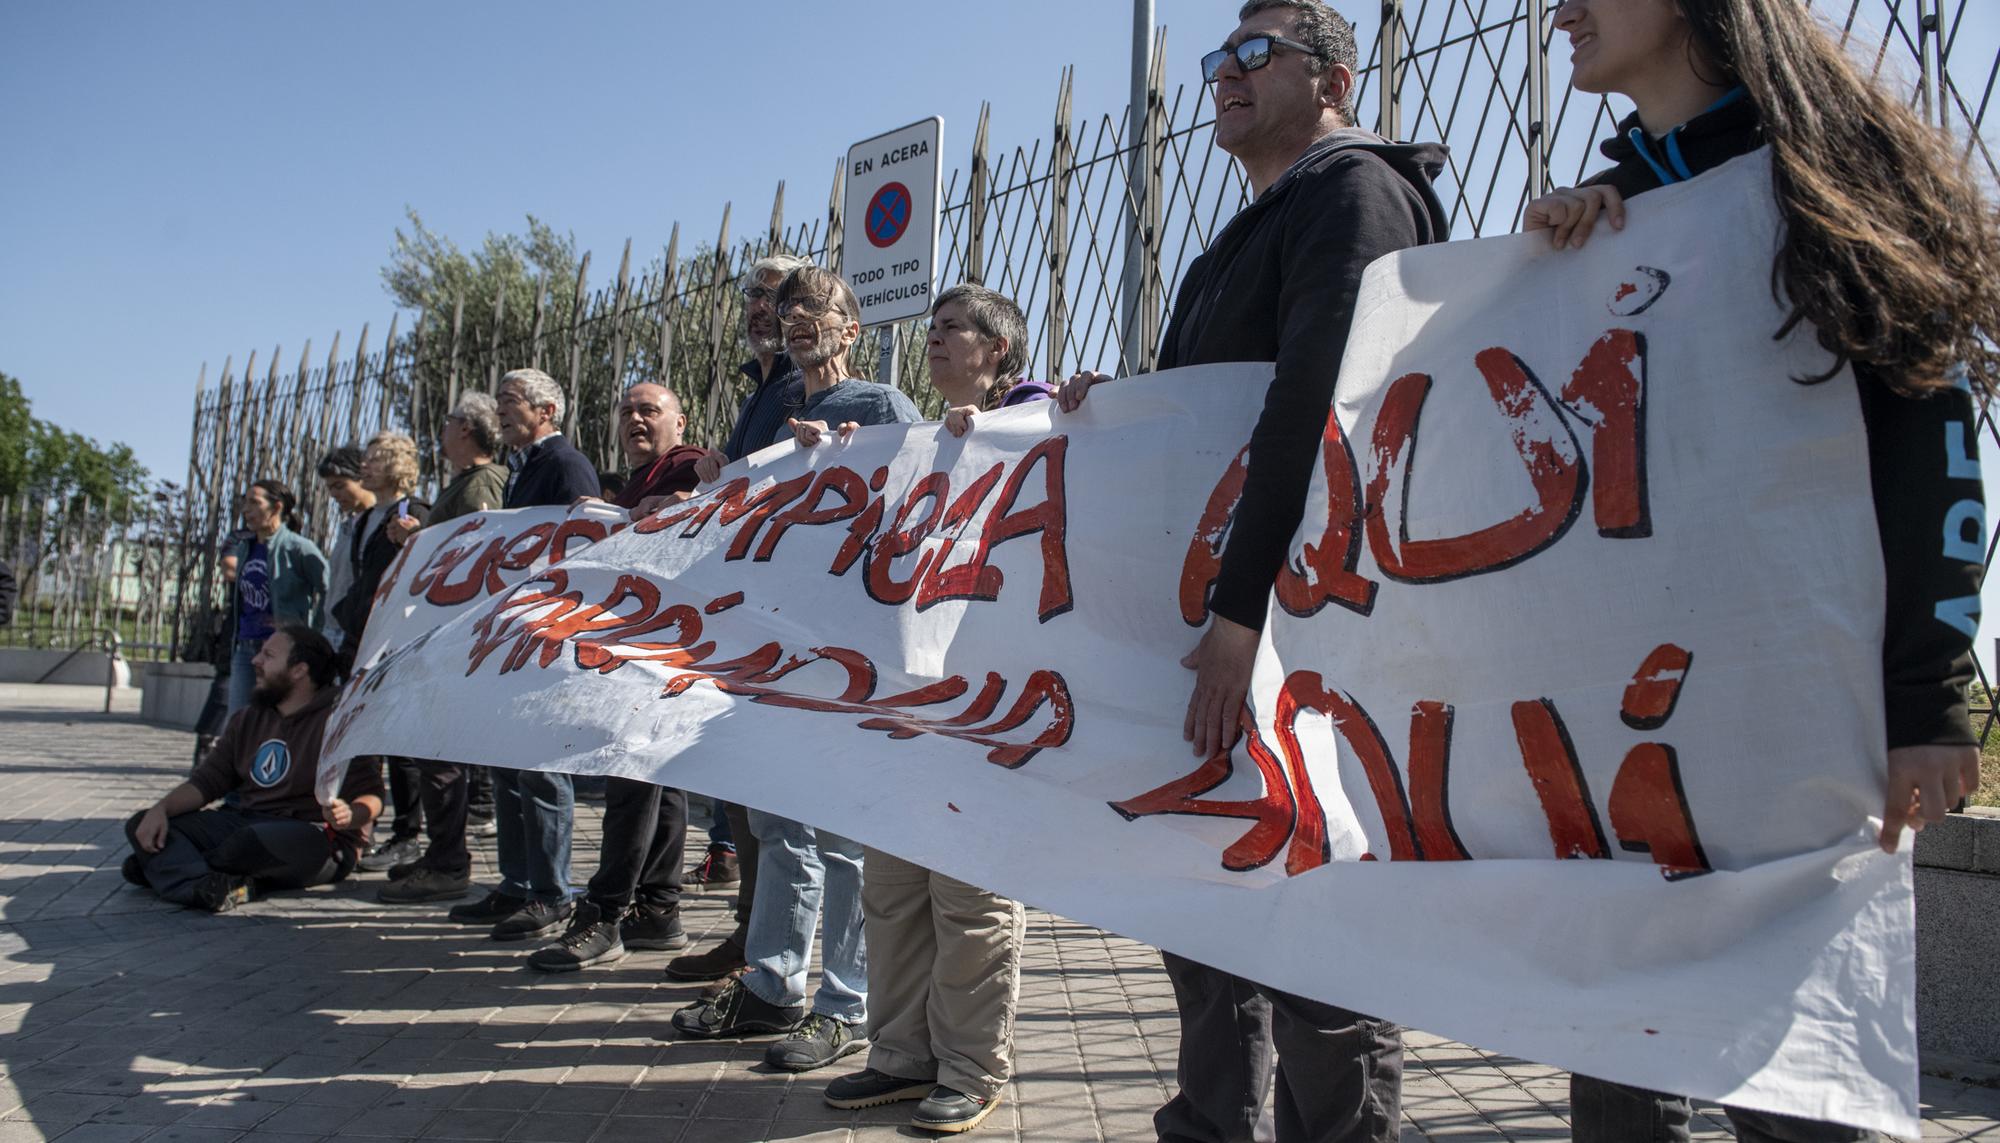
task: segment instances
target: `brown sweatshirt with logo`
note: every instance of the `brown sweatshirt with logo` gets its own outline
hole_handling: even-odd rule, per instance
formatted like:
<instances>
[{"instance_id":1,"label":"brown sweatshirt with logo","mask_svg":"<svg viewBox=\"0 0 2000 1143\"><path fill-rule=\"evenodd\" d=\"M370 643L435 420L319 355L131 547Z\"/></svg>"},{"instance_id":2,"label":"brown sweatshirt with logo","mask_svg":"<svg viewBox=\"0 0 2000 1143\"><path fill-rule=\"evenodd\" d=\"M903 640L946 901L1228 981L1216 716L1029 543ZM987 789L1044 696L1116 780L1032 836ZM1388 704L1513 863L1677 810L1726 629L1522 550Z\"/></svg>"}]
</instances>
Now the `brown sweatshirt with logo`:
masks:
<instances>
[{"instance_id":1,"label":"brown sweatshirt with logo","mask_svg":"<svg viewBox=\"0 0 2000 1143\"><path fill-rule=\"evenodd\" d=\"M233 715L219 739L188 779L211 802L234 790L239 794L239 810L319 823L325 819L314 791L325 725L339 692L330 685L317 692L303 708L286 716L275 707L256 702ZM379 765L354 765L350 766L338 796L350 804L363 796L384 797L385 790ZM370 842L368 826L339 831L334 835L337 843L358 853Z\"/></svg>"}]
</instances>

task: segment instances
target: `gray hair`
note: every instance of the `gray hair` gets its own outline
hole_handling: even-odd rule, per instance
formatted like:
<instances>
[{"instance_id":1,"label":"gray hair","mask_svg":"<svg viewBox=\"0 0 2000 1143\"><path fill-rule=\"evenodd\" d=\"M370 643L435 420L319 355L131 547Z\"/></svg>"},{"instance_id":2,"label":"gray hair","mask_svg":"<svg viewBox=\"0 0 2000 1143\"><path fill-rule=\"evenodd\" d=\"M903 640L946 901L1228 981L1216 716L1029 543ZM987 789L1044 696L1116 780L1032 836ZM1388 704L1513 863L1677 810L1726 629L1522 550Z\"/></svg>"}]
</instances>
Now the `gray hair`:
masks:
<instances>
[{"instance_id":1,"label":"gray hair","mask_svg":"<svg viewBox=\"0 0 2000 1143\"><path fill-rule=\"evenodd\" d=\"M748 289L761 283L765 277L775 277L781 280L796 270L813 264L807 259L786 253L774 253L758 260L745 270L739 279L739 288Z\"/></svg>"},{"instance_id":2,"label":"gray hair","mask_svg":"<svg viewBox=\"0 0 2000 1143\"><path fill-rule=\"evenodd\" d=\"M476 448L484 455L493 456L498 454L503 444L498 422L496 401L492 396L483 392L472 391L462 395L450 414L463 420L464 428Z\"/></svg>"},{"instance_id":3,"label":"gray hair","mask_svg":"<svg viewBox=\"0 0 2000 1143\"><path fill-rule=\"evenodd\" d=\"M989 339L1004 339L1008 345L997 368L1002 390L1010 385L1026 366L1028 354L1028 333L1026 320L1016 303L1005 295L979 284L961 283L946 290L938 296L931 312L933 316L946 304L956 302L962 304L971 323L980 335Z\"/></svg>"},{"instance_id":4,"label":"gray hair","mask_svg":"<svg viewBox=\"0 0 2000 1143\"><path fill-rule=\"evenodd\" d=\"M1335 64L1346 67L1352 76L1358 71L1358 56L1352 24L1321 0L1247 0L1239 10L1238 21L1243 21L1258 13L1275 9L1287 9L1296 13L1296 30L1299 40L1312 48L1307 67L1311 75L1318 76ZM1338 111L1345 125L1353 125L1357 122L1351 87L1341 100Z\"/></svg>"},{"instance_id":5,"label":"gray hair","mask_svg":"<svg viewBox=\"0 0 2000 1143\"><path fill-rule=\"evenodd\" d=\"M563 419L566 408L566 399L560 386L551 376L540 370L530 368L510 371L501 377L500 386L515 384L519 389L522 396L531 407L539 408L553 405L554 409L553 420L559 425Z\"/></svg>"}]
</instances>

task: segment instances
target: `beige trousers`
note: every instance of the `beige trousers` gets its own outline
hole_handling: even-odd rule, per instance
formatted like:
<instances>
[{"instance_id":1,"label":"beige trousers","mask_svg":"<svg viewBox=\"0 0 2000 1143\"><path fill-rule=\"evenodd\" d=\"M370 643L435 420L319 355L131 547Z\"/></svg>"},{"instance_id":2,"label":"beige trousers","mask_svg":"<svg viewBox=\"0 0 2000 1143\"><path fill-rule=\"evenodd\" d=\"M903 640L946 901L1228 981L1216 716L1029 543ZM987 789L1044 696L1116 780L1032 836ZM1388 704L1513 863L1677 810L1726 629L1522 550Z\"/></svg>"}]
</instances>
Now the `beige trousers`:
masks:
<instances>
[{"instance_id":1,"label":"beige trousers","mask_svg":"<svg viewBox=\"0 0 2000 1143\"><path fill-rule=\"evenodd\" d=\"M873 849L867 849L862 897L868 954L870 1068L901 1078L934 1081L988 1101L1000 1093L1013 1071L1013 1038L1026 914L1020 904Z\"/></svg>"}]
</instances>

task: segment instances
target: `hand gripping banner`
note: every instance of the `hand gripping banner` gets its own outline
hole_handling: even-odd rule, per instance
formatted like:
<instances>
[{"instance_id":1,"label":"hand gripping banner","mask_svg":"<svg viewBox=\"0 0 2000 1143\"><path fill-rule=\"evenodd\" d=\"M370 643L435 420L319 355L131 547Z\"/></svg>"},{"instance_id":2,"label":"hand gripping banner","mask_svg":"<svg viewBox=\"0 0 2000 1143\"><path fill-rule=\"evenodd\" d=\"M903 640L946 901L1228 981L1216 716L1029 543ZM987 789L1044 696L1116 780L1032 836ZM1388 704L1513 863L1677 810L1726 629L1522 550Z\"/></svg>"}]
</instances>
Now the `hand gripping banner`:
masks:
<instances>
[{"instance_id":1,"label":"hand gripping banner","mask_svg":"<svg viewBox=\"0 0 2000 1143\"><path fill-rule=\"evenodd\" d=\"M1761 153L1633 204L1627 229L1565 252L1532 235L1408 251L1370 267L1303 525L1277 583L1253 689L1254 727L1229 755L1194 759L1179 735L1192 675L1177 664L1197 640L1270 365L1211 366L1112 382L1067 416L1047 402L982 415L963 440L932 424L863 429L848 442L764 450L688 500L634 521L605 506L482 514L430 528L411 541L378 595L362 663L329 729L328 758L385 753L648 778L787 814L1035 904L1273 985L1497 1050L1655 1089L1905 1133L1916 1132L1912 890L1908 859L1871 849L1885 769L1881 666L1884 579L1854 379L1794 384L1827 364L1807 332L1778 343L1769 274L1777 224Z\"/></svg>"}]
</instances>

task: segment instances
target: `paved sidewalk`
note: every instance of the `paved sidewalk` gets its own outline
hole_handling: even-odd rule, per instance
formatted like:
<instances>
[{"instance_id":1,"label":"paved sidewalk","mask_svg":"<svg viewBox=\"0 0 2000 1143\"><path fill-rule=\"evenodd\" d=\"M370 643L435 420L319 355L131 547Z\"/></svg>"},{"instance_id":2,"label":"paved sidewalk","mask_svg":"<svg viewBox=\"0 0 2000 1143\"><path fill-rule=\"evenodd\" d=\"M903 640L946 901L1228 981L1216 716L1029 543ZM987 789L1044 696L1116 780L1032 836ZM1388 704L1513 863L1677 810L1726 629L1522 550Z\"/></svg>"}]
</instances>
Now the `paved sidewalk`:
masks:
<instances>
[{"instance_id":1,"label":"paved sidewalk","mask_svg":"<svg viewBox=\"0 0 2000 1143\"><path fill-rule=\"evenodd\" d=\"M909 1106L843 1113L818 1098L828 1074L791 1077L762 1069L763 1043L676 1042L666 1020L696 989L663 981L664 953L635 953L613 968L549 977L522 967L525 952L443 921L439 907L386 907L372 900L380 875L255 904L217 918L167 906L121 881L122 818L164 792L187 766L193 736L136 722L136 691L103 716L102 689L0 686L0 1039L0 1140L448 1139L550 1141L883 1140L925 1136L906 1127ZM1150 1116L1172 1086L1177 1032L1170 988L1151 949L1048 914L1032 912L1018 1035L1020 1077L975 1139L1151 1140ZM1404 1141L1567 1139L1566 1075L1413 1032L1406 1064ZM2000 1140L2000 1092L1925 1079L1926 1140ZM727 897L693 897L686 920L699 948L728 932ZM579 803L579 872L594 864L598 807ZM1730 1139L1711 1108L1695 1138ZM474 858L490 878L490 844Z\"/></svg>"}]
</instances>

